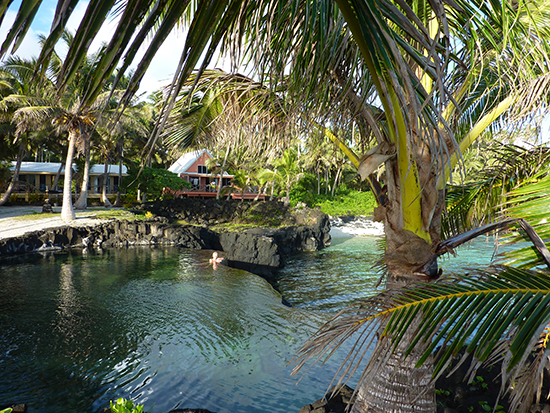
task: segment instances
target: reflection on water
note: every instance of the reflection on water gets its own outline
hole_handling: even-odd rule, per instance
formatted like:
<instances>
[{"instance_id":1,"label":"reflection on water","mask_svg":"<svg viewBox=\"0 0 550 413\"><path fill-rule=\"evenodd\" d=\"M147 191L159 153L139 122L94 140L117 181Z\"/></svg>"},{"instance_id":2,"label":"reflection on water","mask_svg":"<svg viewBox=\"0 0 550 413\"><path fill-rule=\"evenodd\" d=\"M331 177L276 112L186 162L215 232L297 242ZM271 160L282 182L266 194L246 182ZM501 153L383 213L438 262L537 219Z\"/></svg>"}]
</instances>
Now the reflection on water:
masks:
<instances>
[{"instance_id":1,"label":"reflection on water","mask_svg":"<svg viewBox=\"0 0 550 413\"><path fill-rule=\"evenodd\" d=\"M130 397L157 413L180 407L203 408L219 412L298 411L300 407L319 397L328 387L331 376L315 369L298 384L287 366L299 347L326 319L326 314L289 308L281 305L281 297L263 278L221 265L216 270L207 265L209 253L174 249L108 250L101 255L58 254L31 258L29 262L1 261L0 266L0 364L0 404L14 402L30 404L30 412L95 412L117 397ZM337 370L335 359L326 368L333 372Z\"/></svg>"},{"instance_id":2,"label":"reflection on water","mask_svg":"<svg viewBox=\"0 0 550 413\"><path fill-rule=\"evenodd\" d=\"M335 238L331 247L321 251L301 254L293 258L282 272L277 287L294 307L282 306L281 296L261 277L222 265L215 269L207 264L212 252L181 250L169 248L155 249L108 250L102 253L34 255L0 262L0 404L15 402L30 404L29 412L96 412L118 397L130 397L155 413L177 408L204 408L218 412L297 412L302 406L319 398L327 388L344 355L336 355L323 366L314 368L297 384L287 365L298 349L335 311L356 300L373 295L379 275L373 268L382 251L379 237ZM459 257L441 261L443 269L457 270L465 264L478 267L489 263L492 249L482 241L459 250Z\"/></svg>"}]
</instances>

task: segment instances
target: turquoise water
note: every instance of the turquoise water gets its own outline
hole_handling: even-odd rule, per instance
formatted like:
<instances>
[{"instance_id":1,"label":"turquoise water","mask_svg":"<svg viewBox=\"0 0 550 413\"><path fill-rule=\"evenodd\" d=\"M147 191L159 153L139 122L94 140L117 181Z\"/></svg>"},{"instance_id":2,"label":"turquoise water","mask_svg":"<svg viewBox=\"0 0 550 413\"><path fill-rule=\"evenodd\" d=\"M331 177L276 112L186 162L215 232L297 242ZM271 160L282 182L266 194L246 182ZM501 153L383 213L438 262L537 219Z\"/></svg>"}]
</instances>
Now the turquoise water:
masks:
<instances>
[{"instance_id":1,"label":"turquoise water","mask_svg":"<svg viewBox=\"0 0 550 413\"><path fill-rule=\"evenodd\" d=\"M301 254L290 261L276 286L293 307L283 306L280 293L258 276L222 265L215 270L206 264L211 252L173 249L149 249L109 250L102 253L64 253L28 256L0 262L0 403L28 403L30 412L95 412L118 397L130 397L154 413L177 408L205 408L215 412L297 412L302 406L319 398L327 388L344 354L337 355L322 367L315 367L298 382L288 365L301 345L336 310L355 300L372 295L379 275L372 267L380 256L380 237L335 238L331 247L319 252ZM468 261L476 266L489 260L488 247L482 244L467 251ZM460 266L450 259L446 266L452 268Z\"/></svg>"},{"instance_id":2,"label":"turquoise water","mask_svg":"<svg viewBox=\"0 0 550 413\"><path fill-rule=\"evenodd\" d=\"M286 267L280 271L281 277L276 287L283 292L285 298L296 307L311 310L336 311L360 299L370 297L383 289L384 282L377 288L381 275L379 263L384 249L383 238L370 236L333 238L330 248L317 252L303 253L292 258ZM490 237L483 237L457 248L455 256L447 254L439 258L439 266L446 273L463 273L472 268L485 268L492 262L494 251L494 239Z\"/></svg>"}]
</instances>

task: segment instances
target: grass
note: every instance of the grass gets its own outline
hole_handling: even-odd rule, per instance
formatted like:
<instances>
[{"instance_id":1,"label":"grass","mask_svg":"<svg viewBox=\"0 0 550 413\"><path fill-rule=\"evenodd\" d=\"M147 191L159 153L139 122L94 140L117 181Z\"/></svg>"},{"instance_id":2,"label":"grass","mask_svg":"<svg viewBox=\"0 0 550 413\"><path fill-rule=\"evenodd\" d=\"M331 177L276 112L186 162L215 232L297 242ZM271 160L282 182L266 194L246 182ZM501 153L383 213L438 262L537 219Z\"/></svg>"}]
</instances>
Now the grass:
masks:
<instances>
[{"instance_id":1,"label":"grass","mask_svg":"<svg viewBox=\"0 0 550 413\"><path fill-rule=\"evenodd\" d=\"M88 213L99 219L116 219L133 220L137 218L142 218L142 216L137 215L130 211L124 209L98 210L90 209L82 213Z\"/></svg>"},{"instance_id":2,"label":"grass","mask_svg":"<svg viewBox=\"0 0 550 413\"><path fill-rule=\"evenodd\" d=\"M100 210L88 209L84 211L77 211L76 214L77 217L91 217L99 219L115 219L134 220L137 216L131 212L126 210L106 210L104 209ZM59 218L61 214L57 212L51 213L42 213L34 212L31 214L21 215L10 218L19 221L35 221L50 218Z\"/></svg>"},{"instance_id":3,"label":"grass","mask_svg":"<svg viewBox=\"0 0 550 413\"><path fill-rule=\"evenodd\" d=\"M254 228L263 227L262 225L252 224L248 223L225 223L221 224L218 224L208 227L212 230L219 232L237 232L243 230Z\"/></svg>"},{"instance_id":4,"label":"grass","mask_svg":"<svg viewBox=\"0 0 550 413\"><path fill-rule=\"evenodd\" d=\"M321 211L331 216L352 215L372 215L373 211L376 206L376 202L374 196L370 191L363 192L348 190L343 193L338 194L334 197L315 195L311 207L320 207Z\"/></svg>"}]
</instances>

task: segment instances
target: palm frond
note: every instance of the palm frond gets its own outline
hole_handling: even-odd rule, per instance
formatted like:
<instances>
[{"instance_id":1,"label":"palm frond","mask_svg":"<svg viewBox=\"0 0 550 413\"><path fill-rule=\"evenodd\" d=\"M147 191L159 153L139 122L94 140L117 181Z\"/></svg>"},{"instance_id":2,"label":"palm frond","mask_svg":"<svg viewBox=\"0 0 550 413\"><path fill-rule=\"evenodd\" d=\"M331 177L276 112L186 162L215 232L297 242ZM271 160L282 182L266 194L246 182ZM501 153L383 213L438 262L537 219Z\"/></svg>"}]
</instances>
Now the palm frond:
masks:
<instances>
[{"instance_id":1,"label":"palm frond","mask_svg":"<svg viewBox=\"0 0 550 413\"><path fill-rule=\"evenodd\" d=\"M433 283L420 284L384 292L372 298L344 309L316 333L301 349L296 360L296 373L310 360L318 361L333 354L346 340L353 337L356 342L339 372L340 382L349 378L359 367L358 363L367 357L371 344L376 340L387 342L386 345L377 345L376 350L370 357L357 386L377 375L384 366L391 349L396 347L413 325L413 340L406 343L405 358L418 345L424 352L417 365L424 363L429 356L435 355L434 379L441 375L459 353L464 349L473 355L476 362L484 362L490 358L499 343L505 343L505 350L498 359L504 362L505 379L516 378L515 369L520 368L534 349L533 337L538 338L550 321L550 278L548 273L533 272L510 267L501 267L493 272L484 272L474 276L456 276L446 277ZM533 395L535 390L524 387L523 391Z\"/></svg>"},{"instance_id":2,"label":"palm frond","mask_svg":"<svg viewBox=\"0 0 550 413\"><path fill-rule=\"evenodd\" d=\"M548 198L550 195L550 166L533 176L529 181L508 193L508 199L506 203L506 210L510 217L520 217L530 222L545 243L550 242L550 228L548 202ZM504 253L503 258L507 264L518 266L521 268L534 268L544 263L533 247L528 245ZM516 243L527 240L523 234L514 232L506 236L503 241L505 245L511 243Z\"/></svg>"},{"instance_id":3,"label":"palm frond","mask_svg":"<svg viewBox=\"0 0 550 413\"><path fill-rule=\"evenodd\" d=\"M547 174L546 169L550 163L550 150L544 146L523 148L512 144L504 144L496 143L482 149L488 160L480 172L474 175L475 181L460 185L450 186L447 196L447 210L442 225L444 236L448 237L484 224L494 222L499 218L524 218L535 226L536 221L531 220L529 216L522 216L509 207L516 205L521 209L522 203L530 197L525 198L515 194L514 189L527 188ZM546 233L542 232L541 237L546 240ZM480 149L471 148L474 152ZM536 196L534 191L531 197ZM545 211L539 210L541 214Z\"/></svg>"}]
</instances>

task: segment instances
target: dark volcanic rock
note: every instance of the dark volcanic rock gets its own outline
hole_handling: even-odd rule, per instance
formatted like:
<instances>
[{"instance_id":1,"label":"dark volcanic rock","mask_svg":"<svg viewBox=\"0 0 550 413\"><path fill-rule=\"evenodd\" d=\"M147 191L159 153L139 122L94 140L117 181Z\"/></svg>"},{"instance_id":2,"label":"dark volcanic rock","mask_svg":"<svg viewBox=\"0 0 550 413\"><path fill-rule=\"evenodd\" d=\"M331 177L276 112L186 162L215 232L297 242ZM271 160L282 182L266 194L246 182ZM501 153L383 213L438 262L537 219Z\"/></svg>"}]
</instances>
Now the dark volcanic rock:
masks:
<instances>
[{"instance_id":1,"label":"dark volcanic rock","mask_svg":"<svg viewBox=\"0 0 550 413\"><path fill-rule=\"evenodd\" d=\"M346 413L350 410L346 410L349 404L353 405L354 398L353 389L344 384L333 396L334 386L328 393L328 398L323 398L318 400L311 404L309 404L300 409L299 413Z\"/></svg>"},{"instance_id":2,"label":"dark volcanic rock","mask_svg":"<svg viewBox=\"0 0 550 413\"><path fill-rule=\"evenodd\" d=\"M0 257L35 252L55 251L70 248L94 248L127 247L136 245L168 245L194 249L224 250L227 265L268 277L284 265L289 256L297 252L323 249L330 244L330 224L328 216L319 211L307 208L289 209L279 202L262 202L246 203L240 202L190 199L159 202L147 206L157 213L169 215L152 219L131 221L115 220L89 227L76 227L66 226L28 233L23 236L0 240ZM216 232L203 225L187 225L172 224L170 220L185 216L187 222L225 221L232 217L231 222L275 222L288 224L278 228L260 227L233 232Z\"/></svg>"}]
</instances>

